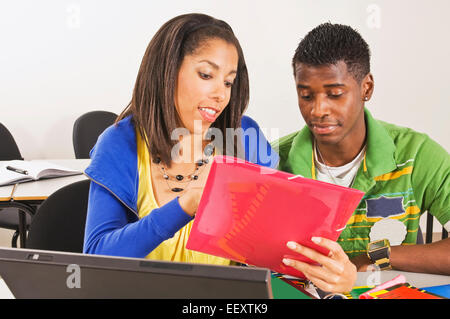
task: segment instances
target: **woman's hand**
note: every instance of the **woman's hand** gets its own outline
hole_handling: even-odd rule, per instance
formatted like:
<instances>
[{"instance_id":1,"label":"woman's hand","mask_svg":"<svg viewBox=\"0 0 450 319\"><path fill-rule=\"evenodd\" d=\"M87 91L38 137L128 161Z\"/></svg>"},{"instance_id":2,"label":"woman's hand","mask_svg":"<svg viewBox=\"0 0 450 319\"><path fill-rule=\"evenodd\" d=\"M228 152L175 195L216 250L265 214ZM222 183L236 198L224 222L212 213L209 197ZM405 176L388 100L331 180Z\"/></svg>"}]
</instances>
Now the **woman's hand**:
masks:
<instances>
[{"instance_id":1,"label":"woman's hand","mask_svg":"<svg viewBox=\"0 0 450 319\"><path fill-rule=\"evenodd\" d=\"M194 216L197 210L203 191L204 187L190 187L183 195L179 197L179 203L181 207L188 215L193 216Z\"/></svg>"},{"instance_id":2,"label":"woman's hand","mask_svg":"<svg viewBox=\"0 0 450 319\"><path fill-rule=\"evenodd\" d=\"M357 271L355 266L349 259L339 244L326 238L312 237L312 241L318 245L328 249L331 252L326 256L315 250L298 244L294 242L288 242L287 246L294 251L320 264L320 266L317 266L291 259L283 259L283 263L300 271L320 289L327 292L340 293L351 291L356 280Z\"/></svg>"}]
</instances>

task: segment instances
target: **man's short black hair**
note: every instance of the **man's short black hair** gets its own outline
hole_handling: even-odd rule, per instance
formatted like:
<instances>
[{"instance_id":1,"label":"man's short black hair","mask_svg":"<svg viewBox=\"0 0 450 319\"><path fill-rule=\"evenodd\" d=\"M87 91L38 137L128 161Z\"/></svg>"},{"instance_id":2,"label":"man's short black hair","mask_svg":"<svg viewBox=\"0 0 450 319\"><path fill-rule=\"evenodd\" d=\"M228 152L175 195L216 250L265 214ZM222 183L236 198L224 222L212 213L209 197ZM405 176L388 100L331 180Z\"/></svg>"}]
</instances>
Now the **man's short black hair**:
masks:
<instances>
[{"instance_id":1,"label":"man's short black hair","mask_svg":"<svg viewBox=\"0 0 450 319\"><path fill-rule=\"evenodd\" d=\"M359 83L370 71L370 53L369 46L357 31L348 26L339 24L333 24L328 22L320 25L309 32L299 44L295 52L292 63L295 72L296 64L300 63L312 66L333 65L341 61L346 63L348 70Z\"/></svg>"}]
</instances>

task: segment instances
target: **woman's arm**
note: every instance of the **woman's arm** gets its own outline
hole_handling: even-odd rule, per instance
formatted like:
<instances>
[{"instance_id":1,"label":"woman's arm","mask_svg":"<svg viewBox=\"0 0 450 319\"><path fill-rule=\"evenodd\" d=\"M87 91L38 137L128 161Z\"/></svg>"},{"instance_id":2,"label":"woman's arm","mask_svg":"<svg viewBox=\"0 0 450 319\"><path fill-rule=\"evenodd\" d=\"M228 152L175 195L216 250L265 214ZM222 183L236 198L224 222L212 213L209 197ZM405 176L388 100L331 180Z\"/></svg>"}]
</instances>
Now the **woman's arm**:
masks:
<instances>
[{"instance_id":1,"label":"woman's arm","mask_svg":"<svg viewBox=\"0 0 450 319\"><path fill-rule=\"evenodd\" d=\"M276 168L278 164L279 160L279 156L275 150L271 146L257 122L248 116L243 116L241 122L241 126L243 130L243 142L246 156L246 160L259 165L272 168Z\"/></svg>"},{"instance_id":2,"label":"woman's arm","mask_svg":"<svg viewBox=\"0 0 450 319\"><path fill-rule=\"evenodd\" d=\"M127 208L113 195L107 190L94 182L91 182L88 207L88 211L85 230L84 253L106 255L141 258L146 256L163 241L171 237L182 227L192 220L192 216L188 215L182 208L177 198L176 198L160 208L154 210L142 219L135 221L130 221L130 214Z\"/></svg>"}]
</instances>

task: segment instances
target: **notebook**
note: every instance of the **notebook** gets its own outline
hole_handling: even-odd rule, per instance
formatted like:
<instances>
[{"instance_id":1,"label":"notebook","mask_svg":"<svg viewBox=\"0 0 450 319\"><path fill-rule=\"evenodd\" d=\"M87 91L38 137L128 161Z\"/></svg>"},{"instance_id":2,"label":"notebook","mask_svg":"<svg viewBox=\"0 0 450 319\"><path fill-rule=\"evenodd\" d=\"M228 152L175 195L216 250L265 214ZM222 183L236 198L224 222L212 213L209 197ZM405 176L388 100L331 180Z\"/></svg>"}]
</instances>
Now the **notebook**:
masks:
<instances>
[{"instance_id":1,"label":"notebook","mask_svg":"<svg viewBox=\"0 0 450 319\"><path fill-rule=\"evenodd\" d=\"M201 298L207 299L272 298L270 270L261 268L211 265L175 262L156 261L134 258L114 257L61 252L12 248L0 248L0 276L4 281L15 298L69 298L122 299L135 298L139 299L150 298L194 299Z\"/></svg>"},{"instance_id":2,"label":"notebook","mask_svg":"<svg viewBox=\"0 0 450 319\"><path fill-rule=\"evenodd\" d=\"M186 248L251 265L268 268L276 272L304 278L302 273L281 263L284 257L312 263L313 261L288 249L285 244L289 241L294 241L317 250L328 255L327 250L313 243L310 238L315 235L336 241L363 196L361 191L297 176L226 156L215 156L187 243Z\"/></svg>"},{"instance_id":3,"label":"notebook","mask_svg":"<svg viewBox=\"0 0 450 319\"><path fill-rule=\"evenodd\" d=\"M4 186L9 185L42 179L52 178L66 176L82 174L82 172L48 162L44 161L35 161L13 160L2 162L0 169L0 186Z\"/></svg>"}]
</instances>

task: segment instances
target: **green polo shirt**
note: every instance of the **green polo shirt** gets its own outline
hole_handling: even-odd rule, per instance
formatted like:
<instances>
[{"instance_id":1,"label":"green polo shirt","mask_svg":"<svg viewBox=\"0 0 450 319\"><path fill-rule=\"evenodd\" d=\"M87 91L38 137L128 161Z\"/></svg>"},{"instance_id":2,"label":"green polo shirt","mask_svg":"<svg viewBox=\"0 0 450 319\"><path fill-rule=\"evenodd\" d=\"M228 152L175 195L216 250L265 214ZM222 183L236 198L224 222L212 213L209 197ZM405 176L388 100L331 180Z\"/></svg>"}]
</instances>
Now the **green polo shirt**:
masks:
<instances>
[{"instance_id":1,"label":"green polo shirt","mask_svg":"<svg viewBox=\"0 0 450 319\"><path fill-rule=\"evenodd\" d=\"M366 108L365 117L367 133L367 144L365 157L357 173L352 187L365 192L364 196L337 241L350 258L366 252L371 227L378 221L384 218L396 219L406 224L407 234L402 245L410 245L416 243L420 217L424 212L428 211L436 217L438 221L448 229L450 224L450 157L446 150L432 140L425 134L416 132L411 129L398 126L374 119ZM279 152L280 160L278 169L284 171L309 178L316 178L313 156L313 136L306 125L302 130L283 137L273 143L273 148Z\"/></svg>"}]
</instances>

